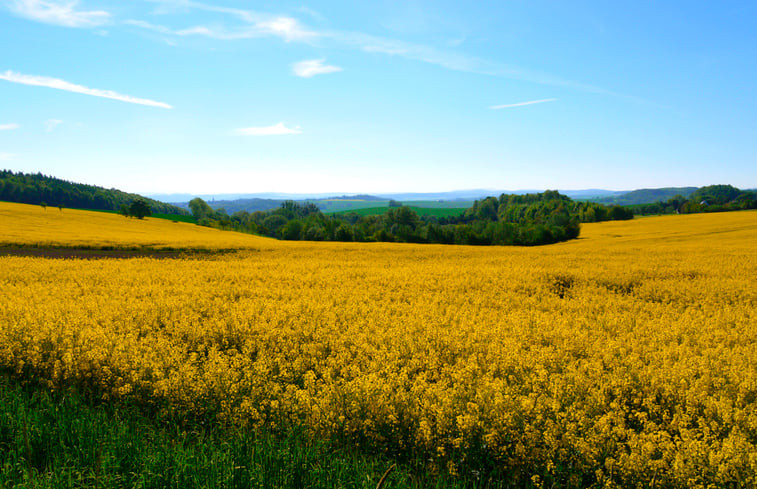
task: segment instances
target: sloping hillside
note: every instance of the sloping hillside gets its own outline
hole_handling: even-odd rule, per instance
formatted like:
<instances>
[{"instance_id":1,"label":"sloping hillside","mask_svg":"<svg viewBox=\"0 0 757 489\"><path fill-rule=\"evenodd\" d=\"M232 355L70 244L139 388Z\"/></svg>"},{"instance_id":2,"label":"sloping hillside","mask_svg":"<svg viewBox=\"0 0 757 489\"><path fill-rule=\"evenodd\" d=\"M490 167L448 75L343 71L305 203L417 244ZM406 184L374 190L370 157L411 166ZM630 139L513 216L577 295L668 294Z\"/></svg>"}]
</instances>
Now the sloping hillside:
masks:
<instances>
[{"instance_id":1,"label":"sloping hillside","mask_svg":"<svg viewBox=\"0 0 757 489\"><path fill-rule=\"evenodd\" d=\"M59 206L78 209L119 210L122 205L129 206L135 199L142 199L146 201L153 213L181 215L189 215L187 211L176 206L115 189L107 189L96 186L71 182L39 173L35 174L16 173L4 169L0 174L0 201L13 202L29 204L44 204L55 207Z\"/></svg>"},{"instance_id":2,"label":"sloping hillside","mask_svg":"<svg viewBox=\"0 0 757 489\"><path fill-rule=\"evenodd\" d=\"M57 247L105 249L143 249L160 250L165 249L188 250L255 249L267 248L283 245L273 239L198 226L192 224L152 218L134 219L115 214L71 209L44 208L30 205L0 202L0 222L4 223L0 231L0 246Z\"/></svg>"}]
</instances>

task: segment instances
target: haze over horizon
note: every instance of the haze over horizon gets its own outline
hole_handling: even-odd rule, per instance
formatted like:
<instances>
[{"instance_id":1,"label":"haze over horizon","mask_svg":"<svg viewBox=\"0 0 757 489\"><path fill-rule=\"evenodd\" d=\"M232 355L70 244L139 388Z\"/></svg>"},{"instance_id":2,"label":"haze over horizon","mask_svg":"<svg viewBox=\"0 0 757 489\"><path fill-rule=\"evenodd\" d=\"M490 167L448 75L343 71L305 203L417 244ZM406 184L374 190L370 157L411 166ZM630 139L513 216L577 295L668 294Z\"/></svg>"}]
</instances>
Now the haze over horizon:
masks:
<instances>
[{"instance_id":1,"label":"haze over horizon","mask_svg":"<svg viewBox=\"0 0 757 489\"><path fill-rule=\"evenodd\" d=\"M632 189L730 184L743 189L757 186L757 3L742 1L728 3L638 2L628 5L594 1L572 4L541 1L491 2L275 2L163 0L120 2L113 0L0 0L0 43L7 47L0 58L0 169L43 173L73 181L144 194L320 193L375 194L481 189Z\"/></svg>"}]
</instances>

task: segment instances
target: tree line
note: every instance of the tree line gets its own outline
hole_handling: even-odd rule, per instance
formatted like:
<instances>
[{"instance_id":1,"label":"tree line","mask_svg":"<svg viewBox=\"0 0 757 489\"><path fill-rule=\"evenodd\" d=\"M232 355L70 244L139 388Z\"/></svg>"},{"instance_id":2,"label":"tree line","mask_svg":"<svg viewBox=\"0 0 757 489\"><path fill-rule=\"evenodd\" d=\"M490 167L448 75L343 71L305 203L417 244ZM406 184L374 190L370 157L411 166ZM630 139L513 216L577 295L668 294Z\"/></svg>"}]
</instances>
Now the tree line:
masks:
<instances>
[{"instance_id":1,"label":"tree line","mask_svg":"<svg viewBox=\"0 0 757 489\"><path fill-rule=\"evenodd\" d=\"M0 175L0 201L5 201L29 204L84 209L121 211L123 206L130 207L135 202L140 200L147 204L151 213L182 215L189 215L186 210L175 206L115 189L106 189L101 187L70 182L39 173L33 174L15 173L9 170L1 170Z\"/></svg>"},{"instance_id":2,"label":"tree line","mask_svg":"<svg viewBox=\"0 0 757 489\"><path fill-rule=\"evenodd\" d=\"M288 240L431 243L480 245L537 245L553 243L579 237L580 223L612 219L630 219L634 215L620 206L610 208L596 203L576 202L556 191L548 191L537 194L513 195L503 194L499 197L489 197L476 202L460 216L441 217L431 216L420 216L408 206L393 206L381 215L362 216L356 213L348 213L332 216L323 214L314 203L286 201L274 210L253 212L239 211L230 215L222 209L215 210L199 197L192 200L188 204L199 225L235 230Z\"/></svg>"},{"instance_id":3,"label":"tree line","mask_svg":"<svg viewBox=\"0 0 757 489\"><path fill-rule=\"evenodd\" d=\"M637 215L684 214L707 212L720 212L753 209L757 209L757 192L750 190L741 190L730 185L712 185L698 188L687 198L679 194L672 197L666 201L661 201L653 203L628 206Z\"/></svg>"}]
</instances>

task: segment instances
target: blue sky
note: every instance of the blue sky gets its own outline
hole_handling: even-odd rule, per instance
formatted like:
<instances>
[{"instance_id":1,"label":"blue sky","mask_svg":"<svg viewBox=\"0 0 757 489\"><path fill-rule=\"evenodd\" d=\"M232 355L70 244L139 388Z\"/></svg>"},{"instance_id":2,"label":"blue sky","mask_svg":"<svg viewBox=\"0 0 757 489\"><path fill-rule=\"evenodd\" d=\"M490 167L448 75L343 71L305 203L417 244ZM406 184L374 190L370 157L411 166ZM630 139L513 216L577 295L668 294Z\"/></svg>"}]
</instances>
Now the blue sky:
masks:
<instances>
[{"instance_id":1,"label":"blue sky","mask_svg":"<svg viewBox=\"0 0 757 489\"><path fill-rule=\"evenodd\" d=\"M757 2L651 1L532 1L464 2L433 1L359 2L132 0L0 0L0 167L144 193L328 192L332 193L435 191L471 188L512 189L623 189L727 183L743 188L757 187Z\"/></svg>"}]
</instances>

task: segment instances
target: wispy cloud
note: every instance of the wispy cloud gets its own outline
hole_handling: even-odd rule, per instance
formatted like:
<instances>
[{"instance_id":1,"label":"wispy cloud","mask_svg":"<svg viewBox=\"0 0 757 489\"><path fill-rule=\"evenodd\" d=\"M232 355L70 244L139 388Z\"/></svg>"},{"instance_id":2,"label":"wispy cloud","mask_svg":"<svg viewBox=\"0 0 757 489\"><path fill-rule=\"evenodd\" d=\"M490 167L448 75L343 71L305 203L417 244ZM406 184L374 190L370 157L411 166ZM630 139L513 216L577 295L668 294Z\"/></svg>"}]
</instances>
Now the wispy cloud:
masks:
<instances>
[{"instance_id":1,"label":"wispy cloud","mask_svg":"<svg viewBox=\"0 0 757 489\"><path fill-rule=\"evenodd\" d=\"M178 36L201 36L219 40L234 40L258 38L273 36L279 37L288 42L305 40L315 35L301 28L295 19L282 17L259 22L246 26L231 28L215 25L211 27L201 25L178 29L172 29L166 26L139 20L132 19L124 21L125 24L151 30L163 34Z\"/></svg>"},{"instance_id":2,"label":"wispy cloud","mask_svg":"<svg viewBox=\"0 0 757 489\"><path fill-rule=\"evenodd\" d=\"M488 108L495 110L516 107L524 106L543 103L552 102L557 101L557 98L548 98L550 99L545 99L529 101L510 104L499 105L491 106Z\"/></svg>"},{"instance_id":3,"label":"wispy cloud","mask_svg":"<svg viewBox=\"0 0 757 489\"><path fill-rule=\"evenodd\" d=\"M15 154L13 154L5 152L0 152L0 161L7 161L13 159L15 156Z\"/></svg>"},{"instance_id":4,"label":"wispy cloud","mask_svg":"<svg viewBox=\"0 0 757 489\"><path fill-rule=\"evenodd\" d=\"M46 132L51 132L58 126L64 122L63 120L55 119L48 119L48 120L44 122Z\"/></svg>"},{"instance_id":5,"label":"wispy cloud","mask_svg":"<svg viewBox=\"0 0 757 489\"><path fill-rule=\"evenodd\" d=\"M102 10L86 11L77 9L79 1L73 0L10 0L8 7L11 11L21 17L40 22L68 27L95 27L107 23L110 19L110 14Z\"/></svg>"},{"instance_id":6,"label":"wispy cloud","mask_svg":"<svg viewBox=\"0 0 757 489\"><path fill-rule=\"evenodd\" d=\"M236 129L234 132L239 135L267 136L272 135L279 135L300 134L303 132L298 128L288 128L281 122L272 126L264 127L253 127Z\"/></svg>"},{"instance_id":7,"label":"wispy cloud","mask_svg":"<svg viewBox=\"0 0 757 489\"><path fill-rule=\"evenodd\" d=\"M587 92L615 96L619 94L601 87L562 78L551 74L468 55L457 50L454 42L449 46L436 47L356 32L312 29L291 16L267 14L248 10L210 5L192 0L148 0L160 5L162 10L170 8L178 11L199 10L224 14L234 18L236 25L212 24L175 29L138 20L126 21L130 24L167 35L182 36L196 35L222 40L230 40L276 36L288 42L302 42L323 44L332 43L342 47L346 46L366 52L402 57L434 65L451 70L526 81L543 85L556 86Z\"/></svg>"},{"instance_id":8,"label":"wispy cloud","mask_svg":"<svg viewBox=\"0 0 757 489\"><path fill-rule=\"evenodd\" d=\"M43 76L21 74L9 70L0 74L0 78L9 82L35 86L39 86L57 89L77 93L116 100L129 103L157 107L169 109L173 108L171 105L161 102L131 96L122 94L109 90L94 89L79 85L60 79Z\"/></svg>"},{"instance_id":9,"label":"wispy cloud","mask_svg":"<svg viewBox=\"0 0 757 489\"><path fill-rule=\"evenodd\" d=\"M147 21L130 19L124 21L124 24L138 27L150 30L164 34L175 34L175 32L168 28L164 26L153 24Z\"/></svg>"},{"instance_id":10,"label":"wispy cloud","mask_svg":"<svg viewBox=\"0 0 757 489\"><path fill-rule=\"evenodd\" d=\"M229 15L237 18L241 25L230 27L218 24L212 26L200 25L176 29L139 20L128 20L124 23L162 33L180 36L198 35L221 40L231 40L257 38L271 36L278 37L288 42L295 41L307 41L318 36L317 33L306 28L296 19L290 16L266 14L249 10L205 4L200 2L185 0L149 0L165 7L173 7L181 9L192 9Z\"/></svg>"},{"instance_id":11,"label":"wispy cloud","mask_svg":"<svg viewBox=\"0 0 757 489\"><path fill-rule=\"evenodd\" d=\"M309 78L318 75L338 72L342 71L342 68L334 65L324 65L325 59L316 59L312 60L304 60L293 64L292 69L295 75L305 78Z\"/></svg>"},{"instance_id":12,"label":"wispy cloud","mask_svg":"<svg viewBox=\"0 0 757 489\"><path fill-rule=\"evenodd\" d=\"M288 41L295 41L304 40L315 36L315 33L307 30L295 19L290 17L278 17L273 19L254 23L256 27L262 31L282 38Z\"/></svg>"},{"instance_id":13,"label":"wispy cloud","mask_svg":"<svg viewBox=\"0 0 757 489\"><path fill-rule=\"evenodd\" d=\"M9 123L5 124L0 124L0 131L5 130L12 130L17 129L21 126L20 125L16 123Z\"/></svg>"}]
</instances>

